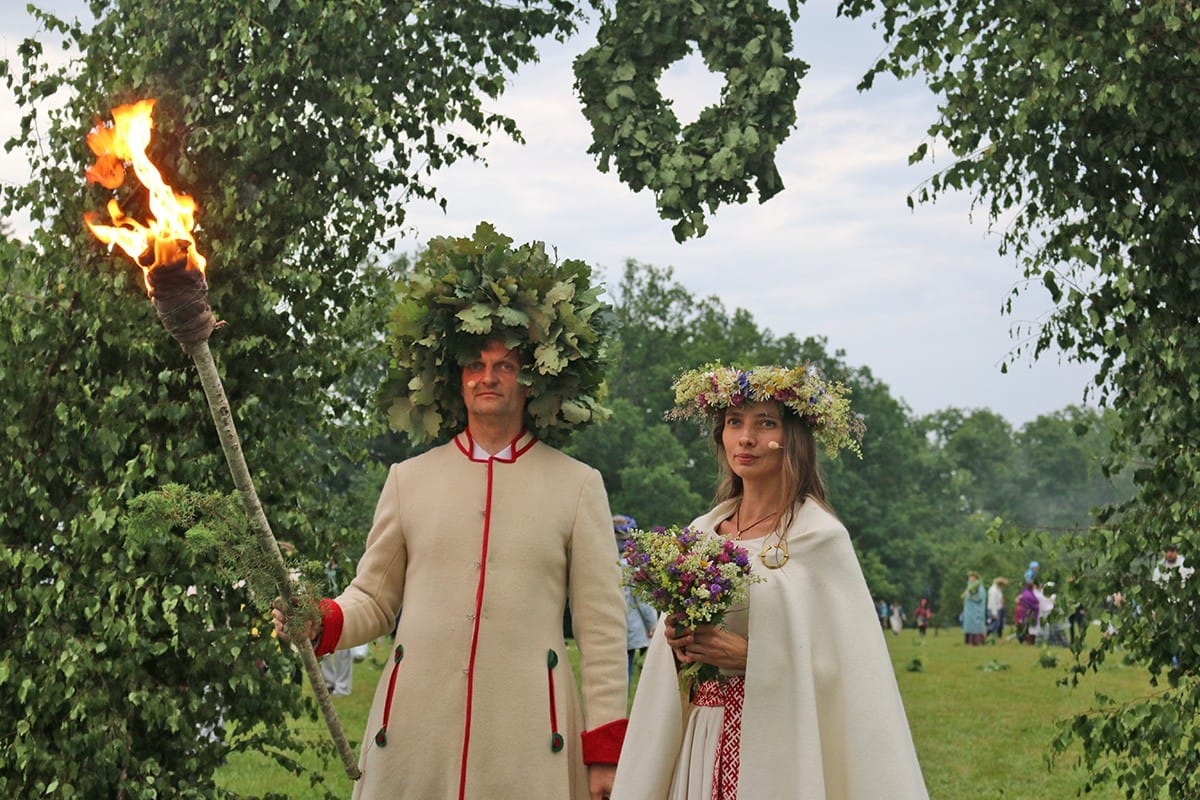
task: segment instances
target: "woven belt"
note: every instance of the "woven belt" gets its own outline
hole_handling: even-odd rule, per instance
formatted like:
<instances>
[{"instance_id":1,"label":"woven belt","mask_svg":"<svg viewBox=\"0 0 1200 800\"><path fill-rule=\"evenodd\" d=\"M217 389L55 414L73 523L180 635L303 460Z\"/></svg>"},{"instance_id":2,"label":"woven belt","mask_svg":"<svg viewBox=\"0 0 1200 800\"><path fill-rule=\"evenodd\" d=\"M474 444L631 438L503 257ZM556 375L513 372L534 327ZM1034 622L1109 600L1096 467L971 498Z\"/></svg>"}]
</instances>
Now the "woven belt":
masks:
<instances>
[{"instance_id":1,"label":"woven belt","mask_svg":"<svg viewBox=\"0 0 1200 800\"><path fill-rule=\"evenodd\" d=\"M712 800L736 800L740 757L740 734L745 684L744 676L732 676L719 680L704 681L697 685L692 698L693 706L722 707L724 711L723 720L715 756Z\"/></svg>"}]
</instances>

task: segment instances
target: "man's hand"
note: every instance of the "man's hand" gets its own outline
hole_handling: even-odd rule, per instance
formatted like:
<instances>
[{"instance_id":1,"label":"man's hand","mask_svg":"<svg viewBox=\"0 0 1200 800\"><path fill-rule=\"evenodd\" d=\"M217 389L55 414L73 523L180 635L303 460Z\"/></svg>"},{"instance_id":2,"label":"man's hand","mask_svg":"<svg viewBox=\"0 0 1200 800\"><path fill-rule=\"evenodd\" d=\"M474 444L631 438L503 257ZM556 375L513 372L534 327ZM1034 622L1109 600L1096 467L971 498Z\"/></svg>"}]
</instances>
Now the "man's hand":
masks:
<instances>
[{"instance_id":1,"label":"man's hand","mask_svg":"<svg viewBox=\"0 0 1200 800\"><path fill-rule=\"evenodd\" d=\"M286 608L281 598L276 598L272 611L275 632L278 638L285 643L291 640L287 630L289 618L286 612ZM322 624L319 618L306 623L302 634L311 641L315 641L322 633Z\"/></svg>"},{"instance_id":2,"label":"man's hand","mask_svg":"<svg viewBox=\"0 0 1200 800\"><path fill-rule=\"evenodd\" d=\"M616 765L598 764L588 765L589 800L609 800L614 781L616 770Z\"/></svg>"}]
</instances>

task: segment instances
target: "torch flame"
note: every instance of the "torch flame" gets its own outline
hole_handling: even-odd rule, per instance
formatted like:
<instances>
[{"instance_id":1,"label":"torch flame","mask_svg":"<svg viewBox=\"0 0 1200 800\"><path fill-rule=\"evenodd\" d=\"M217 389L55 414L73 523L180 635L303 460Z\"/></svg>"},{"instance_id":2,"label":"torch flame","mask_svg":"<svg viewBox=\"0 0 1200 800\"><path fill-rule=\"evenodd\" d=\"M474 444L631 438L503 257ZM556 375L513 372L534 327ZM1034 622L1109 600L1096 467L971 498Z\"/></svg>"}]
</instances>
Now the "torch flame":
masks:
<instances>
[{"instance_id":1,"label":"torch flame","mask_svg":"<svg viewBox=\"0 0 1200 800\"><path fill-rule=\"evenodd\" d=\"M148 292L150 288L149 273L153 268L176 262L186 257L189 268L204 273L207 259L198 252L192 232L195 225L196 202L189 196L177 193L166 183L146 152L151 142L153 99L146 99L113 109L111 122L98 123L87 135L87 144L98 159L86 172L87 180L111 189L120 187L126 178L125 163L130 164L138 180L149 192L150 217L143 222L127 216L115 198L108 202L107 209L112 225L99 224L94 213L85 214L85 224L101 242L119 247L142 268Z\"/></svg>"}]
</instances>

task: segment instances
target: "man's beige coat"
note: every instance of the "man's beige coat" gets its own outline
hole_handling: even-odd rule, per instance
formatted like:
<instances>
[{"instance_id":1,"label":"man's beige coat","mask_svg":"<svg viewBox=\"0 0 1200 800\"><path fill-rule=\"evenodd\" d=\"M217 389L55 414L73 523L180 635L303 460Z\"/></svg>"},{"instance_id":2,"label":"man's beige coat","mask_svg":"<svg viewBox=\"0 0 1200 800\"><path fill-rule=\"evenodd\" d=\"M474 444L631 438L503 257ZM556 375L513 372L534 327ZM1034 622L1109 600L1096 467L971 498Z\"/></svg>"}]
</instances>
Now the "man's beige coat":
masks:
<instances>
[{"instance_id":1,"label":"man's beige coat","mask_svg":"<svg viewBox=\"0 0 1200 800\"><path fill-rule=\"evenodd\" d=\"M325 615L327 627L342 627L336 645L323 636L322 649L351 647L390 632L399 611L392 663L385 668L377 687L363 740L355 798L488 799L516 797L552 800L588 797L580 733L609 726L590 739L619 748L626 708L625 618L618 558L607 499L599 472L527 436L518 441L512 460L472 460L469 438L463 433L453 441L391 468L355 579ZM569 599L581 656L582 704L577 701L577 690L562 633L564 602Z\"/></svg>"}]
</instances>

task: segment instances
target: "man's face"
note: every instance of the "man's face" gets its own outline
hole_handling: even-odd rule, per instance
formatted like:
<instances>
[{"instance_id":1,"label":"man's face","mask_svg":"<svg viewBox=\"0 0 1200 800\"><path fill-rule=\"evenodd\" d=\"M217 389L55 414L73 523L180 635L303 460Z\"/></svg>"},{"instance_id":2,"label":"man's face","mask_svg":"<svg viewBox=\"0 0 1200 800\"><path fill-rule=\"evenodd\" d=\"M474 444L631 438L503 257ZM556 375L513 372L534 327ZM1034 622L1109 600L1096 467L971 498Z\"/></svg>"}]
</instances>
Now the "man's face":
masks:
<instances>
[{"instance_id":1,"label":"man's face","mask_svg":"<svg viewBox=\"0 0 1200 800\"><path fill-rule=\"evenodd\" d=\"M1174 548L1169 548L1165 550L1165 559L1167 563L1173 563L1176 561L1178 554L1177 550Z\"/></svg>"},{"instance_id":2,"label":"man's face","mask_svg":"<svg viewBox=\"0 0 1200 800\"><path fill-rule=\"evenodd\" d=\"M479 358L464 365L461 371L462 395L468 414L468 422L485 419L492 423L520 425L529 389L518 382L521 365L519 357L515 351L505 348L501 342L492 341L481 352Z\"/></svg>"}]
</instances>

